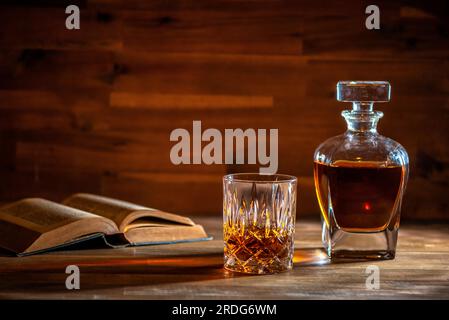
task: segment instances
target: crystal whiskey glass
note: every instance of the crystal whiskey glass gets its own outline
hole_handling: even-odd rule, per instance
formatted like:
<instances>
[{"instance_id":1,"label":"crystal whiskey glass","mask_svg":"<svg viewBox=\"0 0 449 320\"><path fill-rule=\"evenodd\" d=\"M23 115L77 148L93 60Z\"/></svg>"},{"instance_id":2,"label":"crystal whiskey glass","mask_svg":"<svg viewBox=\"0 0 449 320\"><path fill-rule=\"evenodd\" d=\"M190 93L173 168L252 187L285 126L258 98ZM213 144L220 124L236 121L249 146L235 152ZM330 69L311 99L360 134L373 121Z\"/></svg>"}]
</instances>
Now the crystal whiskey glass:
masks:
<instances>
[{"instance_id":1,"label":"crystal whiskey glass","mask_svg":"<svg viewBox=\"0 0 449 320\"><path fill-rule=\"evenodd\" d=\"M291 269L293 264L294 235L296 208L296 187L297 181L296 177L285 175L231 174L223 177L223 186L224 196L223 200L224 260L224 267L228 270L239 272L255 274L266 274L282 272Z\"/></svg>"},{"instance_id":2,"label":"crystal whiskey glass","mask_svg":"<svg viewBox=\"0 0 449 320\"><path fill-rule=\"evenodd\" d=\"M341 112L347 123L347 131L343 134L328 139L317 148L314 155L314 176L316 192L322 215L322 241L329 256L334 259L393 259L395 256L400 218L401 204L408 177L409 158L406 151L398 142L377 133L377 124L383 113L372 109L375 102L386 102L390 100L391 87L387 81L340 81L337 85L337 101L352 102L353 109Z\"/></svg>"}]
</instances>

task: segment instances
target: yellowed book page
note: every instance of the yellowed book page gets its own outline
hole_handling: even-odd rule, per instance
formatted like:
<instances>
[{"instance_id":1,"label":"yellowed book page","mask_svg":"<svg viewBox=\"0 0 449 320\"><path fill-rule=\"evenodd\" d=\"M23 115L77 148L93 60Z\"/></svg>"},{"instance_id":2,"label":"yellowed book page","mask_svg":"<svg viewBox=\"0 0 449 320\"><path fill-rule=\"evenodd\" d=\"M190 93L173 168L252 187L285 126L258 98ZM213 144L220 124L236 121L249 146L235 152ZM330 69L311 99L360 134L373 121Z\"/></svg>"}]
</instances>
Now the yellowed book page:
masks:
<instances>
[{"instance_id":1,"label":"yellowed book page","mask_svg":"<svg viewBox=\"0 0 449 320\"><path fill-rule=\"evenodd\" d=\"M149 220L153 219L153 222L147 221L151 224L160 221L167 221L179 224L188 225L194 225L193 221L186 217L135 204L128 202L102 196L83 193L77 193L64 200L65 205L96 214L105 217L114 221L119 228L120 231L124 232L128 224L139 219Z\"/></svg>"},{"instance_id":2,"label":"yellowed book page","mask_svg":"<svg viewBox=\"0 0 449 320\"><path fill-rule=\"evenodd\" d=\"M135 244L139 244L164 242L168 242L199 239L208 237L206 233L201 225L187 226L181 226L169 226L147 227L135 228L128 230L125 234L125 236L130 243Z\"/></svg>"},{"instance_id":3,"label":"yellowed book page","mask_svg":"<svg viewBox=\"0 0 449 320\"><path fill-rule=\"evenodd\" d=\"M45 239L48 244L56 245L69 239L73 235L79 235L79 231L86 228L82 224L90 224L99 230L94 228L90 231L110 233L114 231L118 232L117 228L111 221L99 216L59 204L48 200L36 198L30 198L18 201L0 208L0 247L13 251L17 253L23 252L39 239ZM51 234L58 234L53 231L71 225L79 228L69 228L62 234L58 235L57 239L50 239ZM90 222L84 223L87 219ZM91 222L96 221L95 225Z\"/></svg>"},{"instance_id":4,"label":"yellowed book page","mask_svg":"<svg viewBox=\"0 0 449 320\"><path fill-rule=\"evenodd\" d=\"M86 218L95 217L93 214L53 202L48 200L37 198L27 198L0 208L0 220L5 220L10 222L27 228L28 229L39 232L41 234L78 220Z\"/></svg>"}]
</instances>

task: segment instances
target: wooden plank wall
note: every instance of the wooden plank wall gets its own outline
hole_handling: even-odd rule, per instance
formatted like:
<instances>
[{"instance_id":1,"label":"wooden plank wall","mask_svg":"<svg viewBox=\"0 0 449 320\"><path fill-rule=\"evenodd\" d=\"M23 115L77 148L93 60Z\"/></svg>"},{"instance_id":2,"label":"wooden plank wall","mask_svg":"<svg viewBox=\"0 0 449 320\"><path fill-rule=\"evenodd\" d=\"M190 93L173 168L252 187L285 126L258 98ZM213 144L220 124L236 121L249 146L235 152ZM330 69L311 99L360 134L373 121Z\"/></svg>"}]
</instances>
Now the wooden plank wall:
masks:
<instances>
[{"instance_id":1,"label":"wooden plank wall","mask_svg":"<svg viewBox=\"0 0 449 320\"><path fill-rule=\"evenodd\" d=\"M221 215L221 176L227 172L245 170L238 166L212 165L194 165L176 166L171 163L169 133L176 128L191 128L193 120L201 120L204 128L279 128L279 172L299 176L299 215L318 216L312 177L312 154L317 145L325 139L344 131L345 125L338 113L346 107L335 100L335 85L338 80L389 80L393 88L393 101L380 107L386 114L380 125L380 132L404 144L411 157L411 176L403 214L405 219L448 219L449 159L449 46L448 5L443 1L374 1L381 9L381 30L370 31L365 28L365 8L369 2L309 0L292 1L256 0L207 1L203 0L100 0L70 1L81 7L81 31L65 30L65 1L4 1L0 6L0 141L0 201L5 202L28 196L38 196L59 200L73 192L82 191L99 193L189 215L202 214Z\"/></svg>"}]
</instances>

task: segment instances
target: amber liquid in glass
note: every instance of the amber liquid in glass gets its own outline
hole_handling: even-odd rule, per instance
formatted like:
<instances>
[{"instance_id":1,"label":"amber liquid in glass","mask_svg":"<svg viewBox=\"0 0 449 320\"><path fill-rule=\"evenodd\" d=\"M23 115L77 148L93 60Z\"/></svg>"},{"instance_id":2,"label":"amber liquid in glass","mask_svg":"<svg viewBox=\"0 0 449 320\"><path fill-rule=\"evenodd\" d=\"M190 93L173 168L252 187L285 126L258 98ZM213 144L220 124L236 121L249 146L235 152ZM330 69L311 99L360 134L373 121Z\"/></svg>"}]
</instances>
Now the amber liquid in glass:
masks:
<instances>
[{"instance_id":1,"label":"amber liquid in glass","mask_svg":"<svg viewBox=\"0 0 449 320\"><path fill-rule=\"evenodd\" d=\"M235 271L250 273L273 273L285 271L291 267L290 262L293 254L293 236L279 230L263 228L251 225L244 228L236 228L231 225L225 224L224 229L225 255L235 259Z\"/></svg>"},{"instance_id":2,"label":"amber liquid in glass","mask_svg":"<svg viewBox=\"0 0 449 320\"><path fill-rule=\"evenodd\" d=\"M383 166L375 162L339 161L329 166L318 162L314 163L315 186L321 210L325 221L329 225L329 214L332 214L338 226L345 231L356 232L373 232L385 230L396 208L399 192L404 174L402 166Z\"/></svg>"}]
</instances>

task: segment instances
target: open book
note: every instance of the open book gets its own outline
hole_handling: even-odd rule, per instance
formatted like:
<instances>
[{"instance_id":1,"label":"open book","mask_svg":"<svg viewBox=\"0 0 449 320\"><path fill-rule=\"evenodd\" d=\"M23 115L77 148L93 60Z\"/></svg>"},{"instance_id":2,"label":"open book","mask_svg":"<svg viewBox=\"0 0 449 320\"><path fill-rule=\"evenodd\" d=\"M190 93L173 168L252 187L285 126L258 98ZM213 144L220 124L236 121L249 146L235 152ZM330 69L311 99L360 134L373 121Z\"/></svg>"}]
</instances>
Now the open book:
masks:
<instances>
[{"instance_id":1,"label":"open book","mask_svg":"<svg viewBox=\"0 0 449 320\"><path fill-rule=\"evenodd\" d=\"M21 256L42 252L57 248L83 243L90 240L100 238L104 244L114 247L169 243L209 239L202 226L194 223L190 218L110 198L89 194L77 193L66 199L60 204L40 198L27 198L0 208L0 247Z\"/></svg>"}]
</instances>

